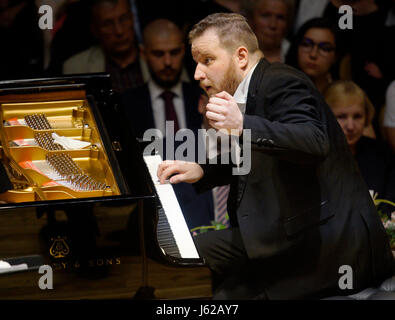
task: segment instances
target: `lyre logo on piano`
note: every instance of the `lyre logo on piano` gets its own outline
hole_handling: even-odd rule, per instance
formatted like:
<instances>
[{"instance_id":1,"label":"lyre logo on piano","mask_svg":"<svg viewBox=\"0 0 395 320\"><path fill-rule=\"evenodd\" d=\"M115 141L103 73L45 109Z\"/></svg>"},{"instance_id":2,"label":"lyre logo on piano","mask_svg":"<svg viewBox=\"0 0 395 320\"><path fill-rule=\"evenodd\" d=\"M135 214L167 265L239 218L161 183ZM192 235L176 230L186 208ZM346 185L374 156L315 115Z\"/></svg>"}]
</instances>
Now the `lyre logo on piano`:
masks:
<instances>
[{"instance_id":1,"label":"lyre logo on piano","mask_svg":"<svg viewBox=\"0 0 395 320\"><path fill-rule=\"evenodd\" d=\"M54 242L50 248L50 255L54 257L55 258L62 258L66 257L69 253L70 251L69 246L68 246L66 241L64 240L68 237L64 237L58 236L55 239L53 238L50 239Z\"/></svg>"}]
</instances>

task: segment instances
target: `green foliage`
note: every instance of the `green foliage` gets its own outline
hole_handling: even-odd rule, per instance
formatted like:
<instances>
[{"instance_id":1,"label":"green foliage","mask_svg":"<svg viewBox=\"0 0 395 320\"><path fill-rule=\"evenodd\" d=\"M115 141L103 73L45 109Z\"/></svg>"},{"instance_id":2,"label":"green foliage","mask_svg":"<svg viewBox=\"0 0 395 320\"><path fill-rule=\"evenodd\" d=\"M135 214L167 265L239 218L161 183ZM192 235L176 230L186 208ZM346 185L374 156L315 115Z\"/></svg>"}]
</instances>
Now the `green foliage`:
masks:
<instances>
[{"instance_id":1,"label":"green foliage","mask_svg":"<svg viewBox=\"0 0 395 320\"><path fill-rule=\"evenodd\" d=\"M207 226L202 226L196 227L190 230L194 235L200 233L204 233L210 231L218 230L222 230L227 228L227 226L217 221L211 221L211 225ZM229 217L227 213L226 215L226 219L229 220Z\"/></svg>"}]
</instances>

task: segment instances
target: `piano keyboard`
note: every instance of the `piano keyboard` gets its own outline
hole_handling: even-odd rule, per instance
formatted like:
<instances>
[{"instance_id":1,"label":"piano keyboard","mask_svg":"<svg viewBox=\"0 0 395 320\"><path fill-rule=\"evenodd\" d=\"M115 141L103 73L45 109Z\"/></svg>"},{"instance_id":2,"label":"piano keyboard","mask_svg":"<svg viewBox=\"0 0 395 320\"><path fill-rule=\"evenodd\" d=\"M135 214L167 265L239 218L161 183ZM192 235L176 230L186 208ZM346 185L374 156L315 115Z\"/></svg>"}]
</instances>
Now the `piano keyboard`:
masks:
<instances>
[{"instance_id":1,"label":"piano keyboard","mask_svg":"<svg viewBox=\"0 0 395 320\"><path fill-rule=\"evenodd\" d=\"M146 155L144 159L155 187L157 193L162 206L162 207L159 211L159 218L157 232L157 236L160 247L165 253L171 256L184 259L200 259L199 255L197 251L191 235L171 184L160 184L157 175L157 169L162 160L160 155Z\"/></svg>"}]
</instances>

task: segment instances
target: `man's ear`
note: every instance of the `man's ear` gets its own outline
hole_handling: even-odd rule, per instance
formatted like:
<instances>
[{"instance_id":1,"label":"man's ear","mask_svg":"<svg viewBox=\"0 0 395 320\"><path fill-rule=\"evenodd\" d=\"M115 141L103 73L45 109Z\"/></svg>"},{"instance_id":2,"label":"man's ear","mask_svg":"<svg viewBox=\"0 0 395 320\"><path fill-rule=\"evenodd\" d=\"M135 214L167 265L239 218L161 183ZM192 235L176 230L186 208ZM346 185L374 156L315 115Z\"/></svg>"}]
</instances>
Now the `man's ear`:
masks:
<instances>
[{"instance_id":1,"label":"man's ear","mask_svg":"<svg viewBox=\"0 0 395 320\"><path fill-rule=\"evenodd\" d=\"M244 47L242 46L238 48L237 47L235 55L236 61L236 62L240 68L240 69L244 70L247 68L249 59L248 50Z\"/></svg>"}]
</instances>

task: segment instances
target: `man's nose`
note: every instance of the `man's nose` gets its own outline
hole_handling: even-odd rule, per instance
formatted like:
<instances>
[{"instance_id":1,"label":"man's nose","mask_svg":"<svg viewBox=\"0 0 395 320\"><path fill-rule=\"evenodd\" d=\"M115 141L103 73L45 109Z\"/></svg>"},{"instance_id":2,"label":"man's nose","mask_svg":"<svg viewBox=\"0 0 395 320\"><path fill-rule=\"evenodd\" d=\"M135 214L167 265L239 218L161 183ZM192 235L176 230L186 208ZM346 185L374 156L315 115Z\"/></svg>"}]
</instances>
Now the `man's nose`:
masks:
<instances>
[{"instance_id":1,"label":"man's nose","mask_svg":"<svg viewBox=\"0 0 395 320\"><path fill-rule=\"evenodd\" d=\"M273 30L277 28L277 21L275 17L270 17L269 20L269 25L270 29L274 29Z\"/></svg>"},{"instance_id":2,"label":"man's nose","mask_svg":"<svg viewBox=\"0 0 395 320\"><path fill-rule=\"evenodd\" d=\"M124 33L124 29L122 25L119 21L115 21L114 24L114 30L115 34L116 34L120 35Z\"/></svg>"},{"instance_id":3,"label":"man's nose","mask_svg":"<svg viewBox=\"0 0 395 320\"><path fill-rule=\"evenodd\" d=\"M196 67L194 75L194 79L198 81L202 80L203 78L204 80L204 73L200 68L199 63Z\"/></svg>"}]
</instances>

